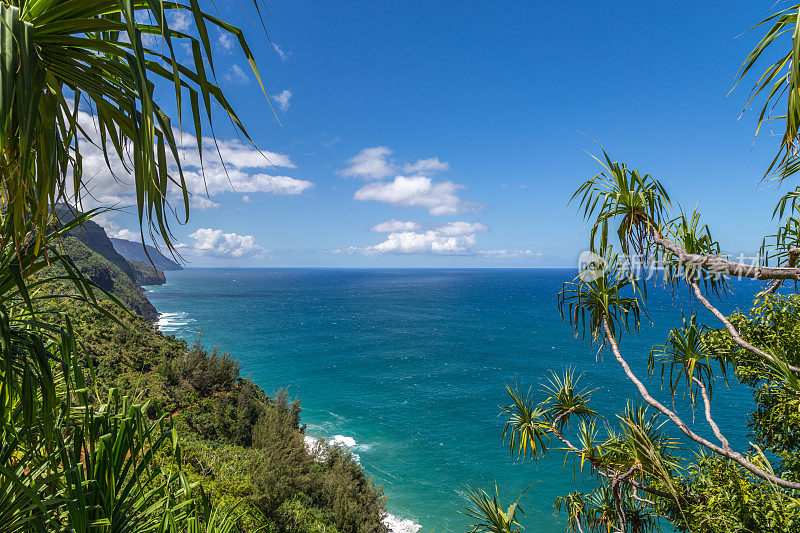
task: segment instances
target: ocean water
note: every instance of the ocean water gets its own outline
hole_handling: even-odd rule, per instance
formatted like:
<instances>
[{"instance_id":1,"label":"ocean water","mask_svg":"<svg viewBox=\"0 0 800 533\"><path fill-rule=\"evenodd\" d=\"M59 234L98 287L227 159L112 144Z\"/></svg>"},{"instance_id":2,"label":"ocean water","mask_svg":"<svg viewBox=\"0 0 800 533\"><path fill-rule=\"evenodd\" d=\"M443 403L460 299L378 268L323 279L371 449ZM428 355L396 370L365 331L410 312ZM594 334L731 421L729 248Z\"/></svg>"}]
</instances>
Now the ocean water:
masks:
<instances>
[{"instance_id":1,"label":"ocean water","mask_svg":"<svg viewBox=\"0 0 800 533\"><path fill-rule=\"evenodd\" d=\"M508 502L530 486L522 501L527 532L563 532L565 520L552 509L555 497L576 489L588 490L596 484L556 453L538 462L515 462L500 440L499 406L506 403L505 384L540 387L551 371L574 367L583 373L582 383L598 388L593 397L594 408L610 418L638 395L612 357L576 336L558 314L557 295L562 283L575 276L572 270L389 270L193 269L167 273L167 284L149 288L149 298L162 315L159 324L162 331L192 341L198 338L208 347L218 346L240 361L241 372L269 392L288 386L291 395L301 397L308 435L347 445L387 494L389 512L428 531L465 532L470 520L459 512L467 485L489 489L496 484ZM689 300L686 291L673 294L666 289L650 291L648 311L652 323L646 323L638 335L624 337L621 347L629 362L643 377L651 344L664 342L667 329L680 325L681 310ZM747 446L745 411L752 401L742 387L715 388L715 418L733 444ZM758 285L745 281L720 306L726 312L748 308ZM684 407L680 411L701 433L714 437L704 424L703 414ZM655 395L665 400L658 380L647 381ZM710 314L699 313L705 322L716 326Z\"/></svg>"}]
</instances>

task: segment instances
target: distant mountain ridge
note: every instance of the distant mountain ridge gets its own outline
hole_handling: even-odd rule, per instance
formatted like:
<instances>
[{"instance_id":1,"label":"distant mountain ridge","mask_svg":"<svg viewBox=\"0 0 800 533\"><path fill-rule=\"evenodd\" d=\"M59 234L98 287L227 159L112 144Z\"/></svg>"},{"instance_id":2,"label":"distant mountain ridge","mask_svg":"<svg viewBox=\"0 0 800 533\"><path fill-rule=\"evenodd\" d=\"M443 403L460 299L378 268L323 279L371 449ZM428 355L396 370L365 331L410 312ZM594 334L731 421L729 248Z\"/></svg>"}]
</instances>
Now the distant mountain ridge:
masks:
<instances>
[{"instance_id":1,"label":"distant mountain ridge","mask_svg":"<svg viewBox=\"0 0 800 533\"><path fill-rule=\"evenodd\" d=\"M163 284L166 280L163 272L153 267L149 260L145 261L129 260L117 250L102 226L91 220L85 220L62 238L59 245L63 253L70 256L84 275L103 289L115 295L132 310L149 322L155 321L158 317L158 312L145 296L140 286ZM75 212L65 206L59 211L62 222L72 220ZM129 241L122 242L131 244L127 248L142 248L142 244Z\"/></svg>"},{"instance_id":2,"label":"distant mountain ridge","mask_svg":"<svg viewBox=\"0 0 800 533\"><path fill-rule=\"evenodd\" d=\"M105 232L104 228L91 220L86 220L81 225L68 232L73 236L79 240L91 250L100 255L117 267L132 280L136 282L136 274L134 268L123 255L118 252Z\"/></svg>"},{"instance_id":3,"label":"distant mountain ridge","mask_svg":"<svg viewBox=\"0 0 800 533\"><path fill-rule=\"evenodd\" d=\"M156 269L162 271L170 271L183 270L182 266L166 257L153 246L147 245L143 247L142 243L118 238L109 238L110 241L114 248L121 256L130 261L135 261L142 262L148 265L152 262ZM147 254L144 251L146 246Z\"/></svg>"}]
</instances>

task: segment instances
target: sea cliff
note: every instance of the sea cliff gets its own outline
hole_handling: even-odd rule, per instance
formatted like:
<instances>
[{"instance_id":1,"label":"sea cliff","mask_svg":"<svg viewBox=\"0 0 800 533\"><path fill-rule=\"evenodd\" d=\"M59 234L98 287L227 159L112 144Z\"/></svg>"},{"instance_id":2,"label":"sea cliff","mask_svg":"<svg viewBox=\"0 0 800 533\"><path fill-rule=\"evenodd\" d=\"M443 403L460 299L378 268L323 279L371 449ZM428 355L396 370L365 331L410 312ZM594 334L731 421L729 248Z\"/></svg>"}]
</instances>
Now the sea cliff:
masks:
<instances>
[{"instance_id":1,"label":"sea cliff","mask_svg":"<svg viewBox=\"0 0 800 533\"><path fill-rule=\"evenodd\" d=\"M171 414L180 436L184 473L192 481L200 483L218 508L244 504L255 516L240 525L243 531L254 529L258 521L268 524L268 531L386 533L385 497L346 447L323 443L324 460L315 459L307 452L300 402L283 391L270 395L241 374L236 357L216 349L208 351L199 342L189 343L158 331L154 324L159 315L139 286L164 282L164 274L151 264L127 260L114 247L100 226L89 222L61 241L62 252L70 256L83 274L134 311L127 313L108 300L101 303L106 313L66 298L41 303L41 311L57 313L68 310L71 322L80 340L79 354L93 367L91 388L101 398L113 387L146 403L148 415ZM67 282L51 289L55 294L70 291Z\"/></svg>"}]
</instances>

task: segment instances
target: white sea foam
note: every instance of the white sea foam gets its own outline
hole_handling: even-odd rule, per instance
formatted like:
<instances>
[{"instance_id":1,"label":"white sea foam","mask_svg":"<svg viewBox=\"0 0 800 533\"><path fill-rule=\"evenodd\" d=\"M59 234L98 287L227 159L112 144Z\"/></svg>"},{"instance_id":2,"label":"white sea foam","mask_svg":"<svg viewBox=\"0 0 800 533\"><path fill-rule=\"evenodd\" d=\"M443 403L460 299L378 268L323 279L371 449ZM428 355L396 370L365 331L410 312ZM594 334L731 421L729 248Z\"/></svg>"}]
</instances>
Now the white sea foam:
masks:
<instances>
[{"instance_id":1,"label":"white sea foam","mask_svg":"<svg viewBox=\"0 0 800 533\"><path fill-rule=\"evenodd\" d=\"M388 514L383 520L383 524L386 525L390 533L417 533L422 527L422 526L409 519L405 519L391 514Z\"/></svg>"},{"instance_id":2,"label":"white sea foam","mask_svg":"<svg viewBox=\"0 0 800 533\"><path fill-rule=\"evenodd\" d=\"M409 519L405 519L388 513L382 522L387 526L389 533L416 533L423 527ZM315 461L321 462L326 460L325 449L325 440L308 435L304 435L304 442L307 452L313 457ZM369 450L372 446L368 444L358 444L353 437L336 434L327 442L328 446L338 446L347 448L350 450ZM359 454L351 452L353 460L360 463L361 458Z\"/></svg>"},{"instance_id":3,"label":"white sea foam","mask_svg":"<svg viewBox=\"0 0 800 533\"><path fill-rule=\"evenodd\" d=\"M334 437L329 441L329 445L334 446L342 446L350 448L356 446L356 442L354 438L348 436L338 435L334 435Z\"/></svg>"},{"instance_id":4,"label":"white sea foam","mask_svg":"<svg viewBox=\"0 0 800 533\"><path fill-rule=\"evenodd\" d=\"M181 327L187 325L194 320L189 318L188 317L186 312L176 312L172 313L160 313L156 326L161 332L172 332L177 330Z\"/></svg>"},{"instance_id":5,"label":"white sea foam","mask_svg":"<svg viewBox=\"0 0 800 533\"><path fill-rule=\"evenodd\" d=\"M304 442L307 453L312 456L313 459L318 462L324 462L326 459L326 450L323 441L308 435L304 435Z\"/></svg>"},{"instance_id":6,"label":"white sea foam","mask_svg":"<svg viewBox=\"0 0 800 533\"><path fill-rule=\"evenodd\" d=\"M307 450L310 452L316 447L319 439L317 439L308 435L304 435L304 442Z\"/></svg>"}]
</instances>

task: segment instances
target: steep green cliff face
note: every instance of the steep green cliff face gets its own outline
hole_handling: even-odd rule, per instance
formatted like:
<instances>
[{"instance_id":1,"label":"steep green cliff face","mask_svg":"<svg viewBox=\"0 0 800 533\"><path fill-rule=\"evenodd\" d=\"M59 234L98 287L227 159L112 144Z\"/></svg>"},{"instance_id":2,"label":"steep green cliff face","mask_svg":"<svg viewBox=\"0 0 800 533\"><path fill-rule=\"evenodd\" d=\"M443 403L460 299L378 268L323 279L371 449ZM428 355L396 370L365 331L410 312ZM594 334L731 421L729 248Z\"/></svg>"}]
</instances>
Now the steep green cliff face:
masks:
<instances>
[{"instance_id":1,"label":"steep green cliff face","mask_svg":"<svg viewBox=\"0 0 800 533\"><path fill-rule=\"evenodd\" d=\"M81 242L94 252L98 254L116 267L132 280L135 280L135 273L133 268L126 258L116 251L114 246L102 227L90 220L85 222L79 227L71 231L70 234Z\"/></svg>"},{"instance_id":2,"label":"steep green cliff face","mask_svg":"<svg viewBox=\"0 0 800 533\"><path fill-rule=\"evenodd\" d=\"M84 275L104 290L114 295L134 312L150 323L158 319L158 313L154 306L148 301L137 282L134 267L123 258L117 254L118 260L113 262L91 248L83 241L77 237L67 236L60 243L63 253L70 256ZM48 267L53 274L65 274L59 264ZM99 239L87 238L88 243L96 245ZM108 255L114 259L113 254ZM102 228L98 227L102 233Z\"/></svg>"},{"instance_id":3,"label":"steep green cliff face","mask_svg":"<svg viewBox=\"0 0 800 533\"><path fill-rule=\"evenodd\" d=\"M223 509L242 504L263 518L269 532L387 533L383 522L385 498L348 452L319 443L316 455L308 454L299 402L281 392L269 397L260 387L240 375L238 362L228 354L206 350L198 343L192 344L159 332L151 322L158 315L134 279L141 283L164 277L149 264L125 262L125 271L99 252L115 259L106 246L108 239L100 226L92 225L80 238L69 236L61 241L62 250L71 257L83 274L132 308L137 314L127 313L107 300L101 304L116 320L88 306L65 298L40 303L42 312L67 312L79 340L79 355L93 370L94 381L86 385L93 397L104 398L112 386L148 405L147 415L172 414L180 436L184 473L193 481L199 481L215 505ZM239 530L256 530L255 519L247 517ZM46 289L55 293L69 290L68 284Z\"/></svg>"},{"instance_id":4,"label":"steep green cliff face","mask_svg":"<svg viewBox=\"0 0 800 533\"><path fill-rule=\"evenodd\" d=\"M134 279L138 285L142 286L147 285L158 285L166 283L166 278L164 272L156 269L149 263L141 261L129 260L129 262L132 267L134 274Z\"/></svg>"}]
</instances>

